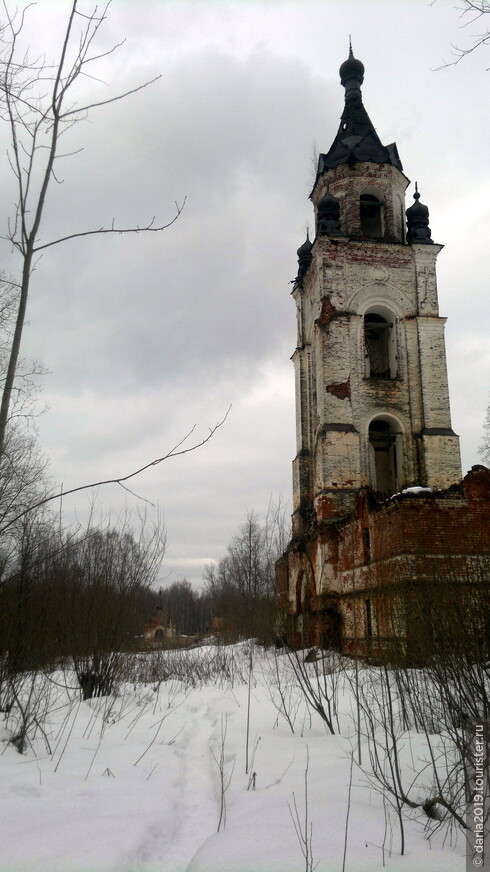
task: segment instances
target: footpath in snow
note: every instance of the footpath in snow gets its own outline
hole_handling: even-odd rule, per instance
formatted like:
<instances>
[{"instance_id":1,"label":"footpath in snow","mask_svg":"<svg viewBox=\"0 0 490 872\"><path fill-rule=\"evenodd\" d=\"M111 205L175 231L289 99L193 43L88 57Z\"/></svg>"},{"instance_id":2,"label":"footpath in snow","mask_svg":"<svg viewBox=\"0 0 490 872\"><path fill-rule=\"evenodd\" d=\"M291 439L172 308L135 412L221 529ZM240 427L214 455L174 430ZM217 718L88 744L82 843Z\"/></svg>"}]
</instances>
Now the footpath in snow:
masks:
<instances>
[{"instance_id":1,"label":"footpath in snow","mask_svg":"<svg viewBox=\"0 0 490 872\"><path fill-rule=\"evenodd\" d=\"M219 649L210 646L187 652L165 652L168 664L174 655L180 667L187 657L189 676L151 680L138 680L145 654L135 658L135 678L122 684L117 695L81 702L77 690L64 688L66 676L55 674L44 683L46 719L22 756L8 742L12 723L3 722L0 764L0 812L3 832L0 848L1 872L225 872L307 872L316 865L318 872L379 872L390 869L407 872L463 872L465 839L455 826L443 826L431 836L426 817L418 811L404 819L405 855L400 857L399 819L387 795L368 782L366 774L352 759L352 748L358 755L352 691L341 677L336 686L335 735L330 734L323 720L309 707L292 674L287 656L254 648L251 675L248 644ZM413 733L404 765L410 781L424 752L422 740ZM367 766L369 749L363 738L360 751ZM214 666L201 675L200 664L214 660Z\"/></svg>"}]
</instances>

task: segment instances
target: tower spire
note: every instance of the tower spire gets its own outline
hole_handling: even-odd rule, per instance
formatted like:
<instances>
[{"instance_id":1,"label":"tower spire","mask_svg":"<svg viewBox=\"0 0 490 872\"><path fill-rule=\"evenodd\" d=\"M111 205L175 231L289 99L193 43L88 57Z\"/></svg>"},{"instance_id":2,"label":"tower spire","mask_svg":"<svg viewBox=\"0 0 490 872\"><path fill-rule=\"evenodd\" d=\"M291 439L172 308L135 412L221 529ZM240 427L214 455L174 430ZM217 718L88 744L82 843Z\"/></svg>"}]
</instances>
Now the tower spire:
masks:
<instances>
[{"instance_id":1,"label":"tower spire","mask_svg":"<svg viewBox=\"0 0 490 872\"><path fill-rule=\"evenodd\" d=\"M351 37L349 35L349 54L347 60L343 62L339 69L340 81L345 90L345 102L337 134L328 153L319 156L318 174L339 165L364 161L385 164L392 164L402 171L402 165L394 144L384 147L380 140L363 103L361 89L364 79L364 64L354 56Z\"/></svg>"}]
</instances>

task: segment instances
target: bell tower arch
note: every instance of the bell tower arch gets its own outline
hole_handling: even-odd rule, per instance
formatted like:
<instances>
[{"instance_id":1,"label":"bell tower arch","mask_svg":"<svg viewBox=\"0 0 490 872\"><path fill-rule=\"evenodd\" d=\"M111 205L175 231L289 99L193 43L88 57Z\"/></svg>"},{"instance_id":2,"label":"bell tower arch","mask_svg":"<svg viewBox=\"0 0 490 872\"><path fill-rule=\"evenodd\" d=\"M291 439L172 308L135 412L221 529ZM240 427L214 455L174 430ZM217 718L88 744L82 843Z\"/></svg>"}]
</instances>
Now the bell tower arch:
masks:
<instances>
[{"instance_id":1,"label":"bell tower arch","mask_svg":"<svg viewBox=\"0 0 490 872\"><path fill-rule=\"evenodd\" d=\"M428 212L415 185L414 203L405 211L405 194L408 184L395 144L382 145L362 101L364 67L351 50L339 73L346 97L339 128L329 151L319 156L316 178L310 197L315 211L315 239L307 239L298 251L299 268L293 289L298 321L297 347L293 355L296 377L297 454L293 464L294 528L298 535L315 516L317 520L345 518L355 507L360 490L367 487L387 496L405 487L416 485L446 488L461 478L459 442L451 427L444 338L445 319L439 315L435 262L443 246L432 241Z\"/></svg>"}]
</instances>

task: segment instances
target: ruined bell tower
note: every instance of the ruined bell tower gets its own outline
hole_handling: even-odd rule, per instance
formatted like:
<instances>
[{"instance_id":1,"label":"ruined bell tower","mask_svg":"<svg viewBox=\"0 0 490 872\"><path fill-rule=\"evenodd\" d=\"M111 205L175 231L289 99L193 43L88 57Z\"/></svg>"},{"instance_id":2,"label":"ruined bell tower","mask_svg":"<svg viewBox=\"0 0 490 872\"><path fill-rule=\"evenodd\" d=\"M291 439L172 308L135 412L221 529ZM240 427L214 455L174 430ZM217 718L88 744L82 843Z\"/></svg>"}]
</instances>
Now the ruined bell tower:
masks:
<instances>
[{"instance_id":1,"label":"ruined bell tower","mask_svg":"<svg viewBox=\"0 0 490 872\"><path fill-rule=\"evenodd\" d=\"M439 315L435 263L442 246L432 241L427 207L422 204L416 185L413 204L405 211L405 192L408 184L395 144L383 146L363 104L361 90L364 74L363 64L353 56L352 50L338 72L345 91L345 103L338 132L328 152L320 155L315 183L310 196L315 209L315 234L298 249L298 274L292 291L297 310L298 335L295 353L297 454L293 464L293 535L300 536L314 522L346 518L354 511L360 490L369 489L386 497L414 485L444 489L461 479L459 441L451 426L444 340L445 319Z\"/></svg>"},{"instance_id":2,"label":"ruined bell tower","mask_svg":"<svg viewBox=\"0 0 490 872\"><path fill-rule=\"evenodd\" d=\"M298 249L298 273L292 291L297 311L298 336L295 353L297 454L293 464L293 524L291 541L275 568L281 634L289 644L303 648L314 645L372 658L405 659L416 664L437 633L446 645L441 619L451 622L482 651L490 652L490 624L487 616L490 586L490 469L476 465L461 479L459 441L451 427L444 341L444 319L439 315L435 263L442 246L432 240L428 212L415 185L412 204L405 210L405 194L408 184L395 144L383 146L364 107L361 92L365 68L351 51L339 71L346 98L339 129L328 152L320 155L311 199L315 209L315 234Z\"/></svg>"}]
</instances>

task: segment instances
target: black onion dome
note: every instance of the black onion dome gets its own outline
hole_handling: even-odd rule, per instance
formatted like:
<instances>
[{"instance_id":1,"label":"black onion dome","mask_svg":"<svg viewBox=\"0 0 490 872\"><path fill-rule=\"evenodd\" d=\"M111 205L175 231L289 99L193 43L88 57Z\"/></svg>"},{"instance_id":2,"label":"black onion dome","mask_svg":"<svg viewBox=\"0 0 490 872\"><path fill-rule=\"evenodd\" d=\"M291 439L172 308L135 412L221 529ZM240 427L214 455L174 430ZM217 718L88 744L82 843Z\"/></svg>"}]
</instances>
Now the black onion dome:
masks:
<instances>
[{"instance_id":1,"label":"black onion dome","mask_svg":"<svg viewBox=\"0 0 490 872\"><path fill-rule=\"evenodd\" d=\"M415 201L406 211L407 218L409 217L413 220L428 220L429 216L429 210L427 206L420 202L420 194L416 188L416 190L413 196Z\"/></svg>"},{"instance_id":2,"label":"black onion dome","mask_svg":"<svg viewBox=\"0 0 490 872\"><path fill-rule=\"evenodd\" d=\"M346 83L351 80L358 80L360 85L363 81L365 68L362 62L354 57L352 50L352 47L350 47L348 59L342 63L339 69L339 73L342 85L345 86Z\"/></svg>"},{"instance_id":3,"label":"black onion dome","mask_svg":"<svg viewBox=\"0 0 490 872\"><path fill-rule=\"evenodd\" d=\"M320 199L317 204L317 234L321 236L337 236L340 232L340 201L333 195L327 191Z\"/></svg>"},{"instance_id":4,"label":"black onion dome","mask_svg":"<svg viewBox=\"0 0 490 872\"><path fill-rule=\"evenodd\" d=\"M429 211L428 207L420 202L420 195L416 182L414 197L415 202L406 210L407 228L407 241L409 244L414 242L428 244L432 244L431 233L429 225Z\"/></svg>"},{"instance_id":5,"label":"black onion dome","mask_svg":"<svg viewBox=\"0 0 490 872\"><path fill-rule=\"evenodd\" d=\"M312 261L312 255L311 251L312 247L312 243L307 234L307 238L297 251L298 261L298 273L295 281L300 282L306 273Z\"/></svg>"},{"instance_id":6,"label":"black onion dome","mask_svg":"<svg viewBox=\"0 0 490 872\"><path fill-rule=\"evenodd\" d=\"M297 255L299 259L309 256L313 243L308 239L301 245L297 251Z\"/></svg>"},{"instance_id":7,"label":"black onion dome","mask_svg":"<svg viewBox=\"0 0 490 872\"><path fill-rule=\"evenodd\" d=\"M329 191L317 202L317 208L318 212L322 212L333 207L336 208L339 202L337 198L333 196Z\"/></svg>"}]
</instances>

